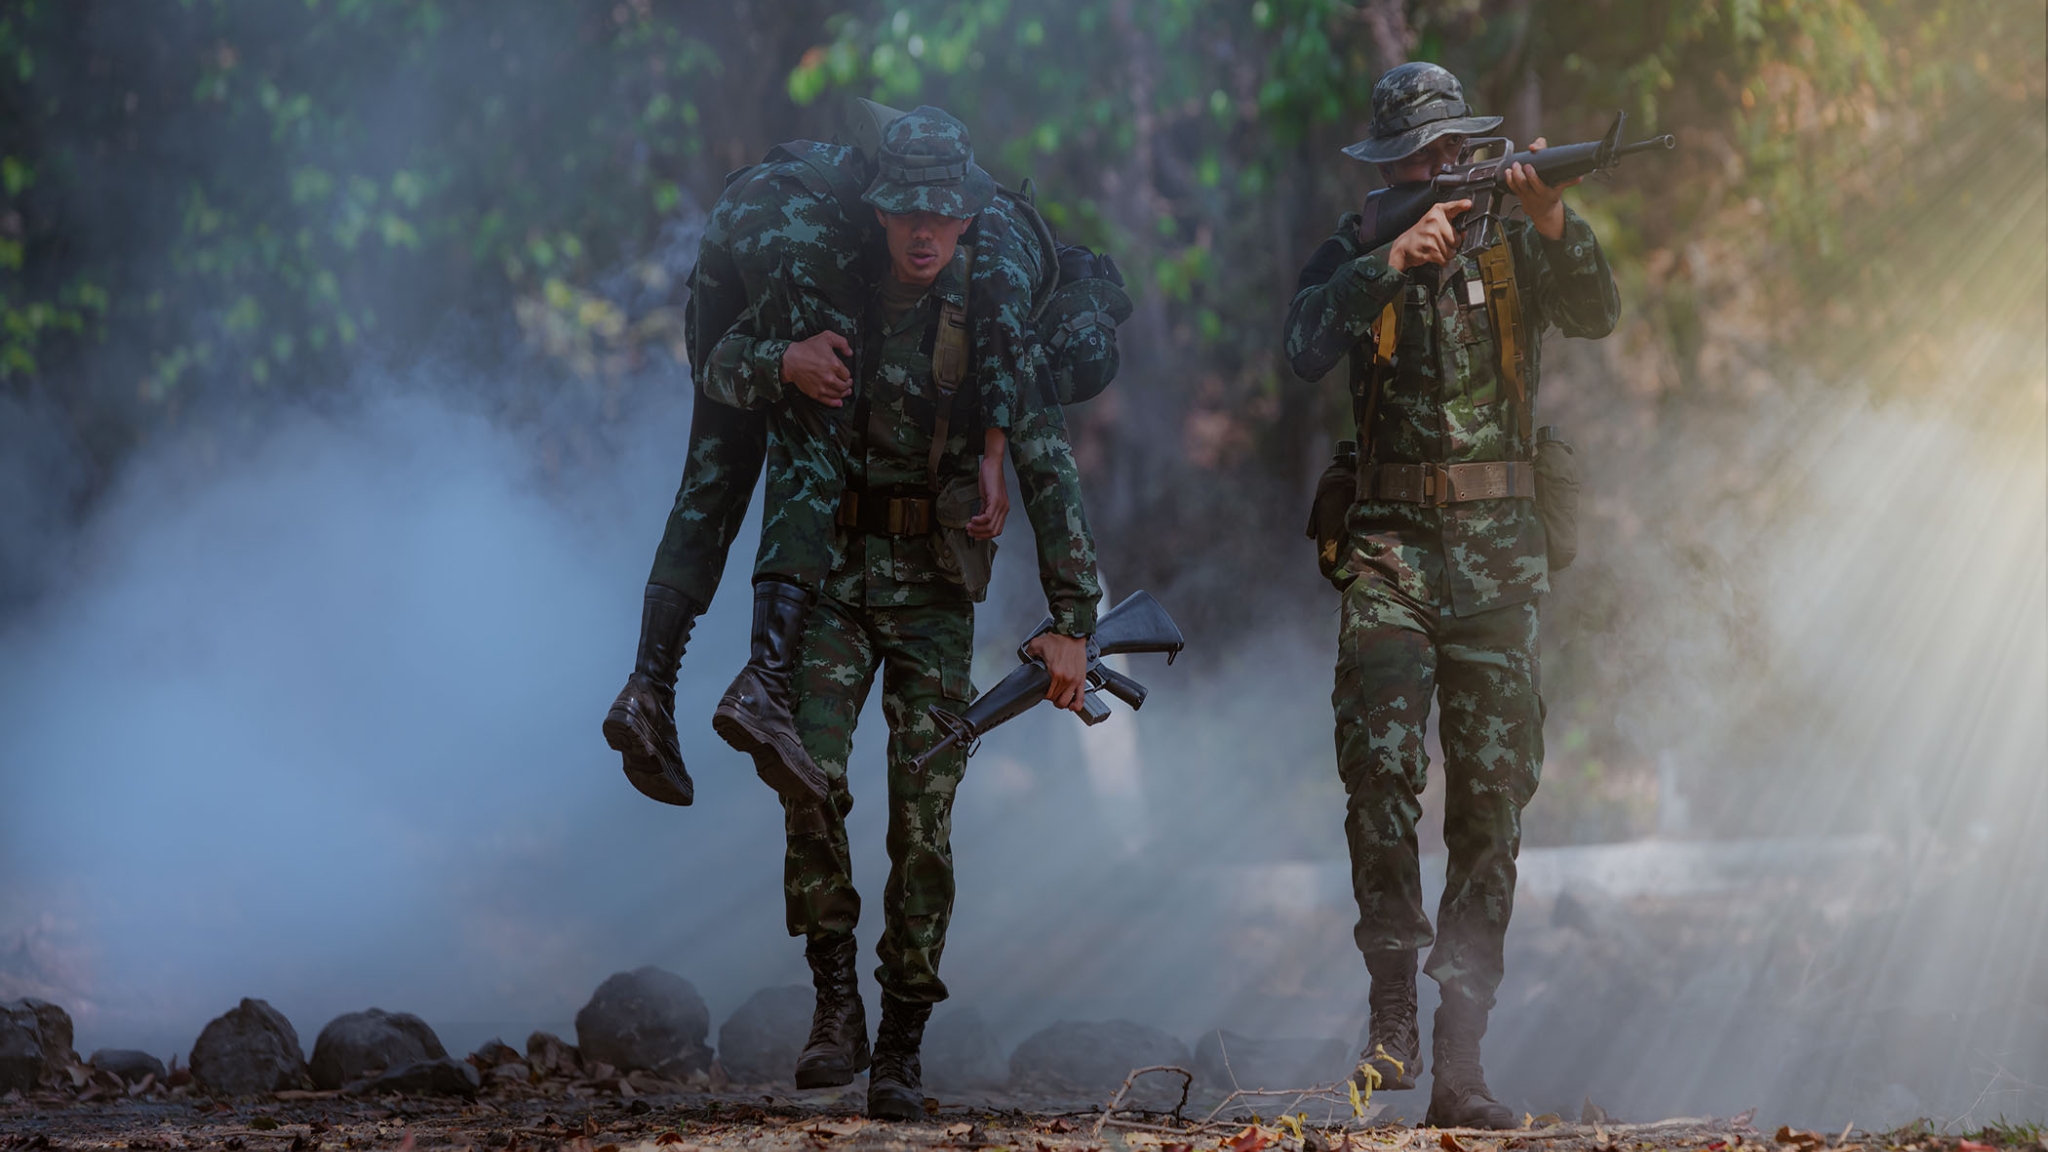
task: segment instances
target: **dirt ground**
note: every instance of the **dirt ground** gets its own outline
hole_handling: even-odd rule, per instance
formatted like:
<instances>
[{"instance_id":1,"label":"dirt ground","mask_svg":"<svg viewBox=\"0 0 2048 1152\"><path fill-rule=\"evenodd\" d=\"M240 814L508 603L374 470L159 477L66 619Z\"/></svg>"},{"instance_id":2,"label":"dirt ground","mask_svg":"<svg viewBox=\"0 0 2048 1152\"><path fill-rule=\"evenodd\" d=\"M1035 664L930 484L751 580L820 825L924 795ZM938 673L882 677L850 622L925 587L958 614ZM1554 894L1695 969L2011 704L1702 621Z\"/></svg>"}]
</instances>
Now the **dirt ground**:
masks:
<instances>
[{"instance_id":1,"label":"dirt ground","mask_svg":"<svg viewBox=\"0 0 2048 1152\"><path fill-rule=\"evenodd\" d=\"M2021 1130L1969 1140L1910 1128L1884 1134L1757 1131L1745 1119L1688 1118L1649 1124L1542 1124L1509 1133L1439 1130L1354 1118L1329 1126L1245 1115L1203 1124L1155 1114L1117 1114L1105 1121L1099 1110L1059 1111L939 1106L927 1121L908 1123L870 1122L860 1116L860 1096L849 1091L823 1100L699 1095L624 1099L483 1100L469 1103L390 1097L375 1101L338 1097L229 1103L205 1100L127 1100L109 1103L0 1103L0 1150L77 1149L225 1149L231 1152L309 1152L316 1149L460 1149L592 1152L745 1150L749 1152L907 1152L912 1149L988 1150L996 1152L1669 1152L2048 1152L2038 1131Z\"/></svg>"}]
</instances>

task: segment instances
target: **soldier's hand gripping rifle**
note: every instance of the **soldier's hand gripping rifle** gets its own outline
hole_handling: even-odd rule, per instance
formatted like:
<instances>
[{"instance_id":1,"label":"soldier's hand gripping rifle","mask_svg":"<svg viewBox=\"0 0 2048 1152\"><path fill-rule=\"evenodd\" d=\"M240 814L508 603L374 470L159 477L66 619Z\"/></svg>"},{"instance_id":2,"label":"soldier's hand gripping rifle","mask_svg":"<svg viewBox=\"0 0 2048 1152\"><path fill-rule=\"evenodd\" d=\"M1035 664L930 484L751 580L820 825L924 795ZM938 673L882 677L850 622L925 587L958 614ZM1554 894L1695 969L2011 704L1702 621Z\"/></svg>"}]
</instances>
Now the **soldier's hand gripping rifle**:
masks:
<instances>
[{"instance_id":1,"label":"soldier's hand gripping rifle","mask_svg":"<svg viewBox=\"0 0 2048 1152\"><path fill-rule=\"evenodd\" d=\"M1511 194L1506 177L1517 163L1528 167L1546 184L1553 185L1614 169L1622 158L1635 153L1675 148L1675 137L1666 134L1629 144L1620 143L1626 115L1619 111L1608 132L1601 140L1546 147L1532 151L1516 151L1512 141L1504 137L1472 137L1463 142L1458 163L1447 167L1427 181L1400 184L1372 192L1366 199L1359 231L1364 250L1372 251L1394 240L1416 225L1436 203L1471 199L1474 205L1455 221L1461 235L1461 251L1472 252L1490 245L1501 220L1501 197ZM1498 149L1500 155L1480 162L1471 159L1478 151Z\"/></svg>"},{"instance_id":2,"label":"soldier's hand gripping rifle","mask_svg":"<svg viewBox=\"0 0 2048 1152\"><path fill-rule=\"evenodd\" d=\"M1097 693L1106 692L1136 710L1143 705L1149 691L1140 683L1101 662L1103 657L1123 654L1164 653L1170 664L1184 646L1183 635L1168 614L1148 592L1137 591L1101 617L1088 644L1088 664L1081 719L1091 726L1109 718L1110 710ZM1043 663L1025 651L1031 640L1051 629L1048 617L1017 650L1021 664L994 687L981 694L958 715L932 705L927 711L945 734L930 750L912 760L912 771L921 771L932 758L955 746L966 745L970 756L982 735L1023 713L1045 699L1052 677Z\"/></svg>"}]
</instances>

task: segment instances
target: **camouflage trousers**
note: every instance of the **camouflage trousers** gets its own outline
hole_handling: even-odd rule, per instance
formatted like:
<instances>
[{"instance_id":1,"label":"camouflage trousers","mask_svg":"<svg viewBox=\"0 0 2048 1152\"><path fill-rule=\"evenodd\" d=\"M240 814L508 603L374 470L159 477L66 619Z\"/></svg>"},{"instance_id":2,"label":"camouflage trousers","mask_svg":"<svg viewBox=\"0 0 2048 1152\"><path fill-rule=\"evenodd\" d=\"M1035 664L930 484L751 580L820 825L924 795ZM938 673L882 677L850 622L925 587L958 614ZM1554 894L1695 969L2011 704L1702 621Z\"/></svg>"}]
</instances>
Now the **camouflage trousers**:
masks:
<instances>
[{"instance_id":1,"label":"camouflage trousers","mask_svg":"<svg viewBox=\"0 0 2048 1152\"><path fill-rule=\"evenodd\" d=\"M769 409L766 500L754 578L773 576L808 589L820 589L833 567L839 502L847 486L847 464L850 450L847 423L857 406L851 394L843 408L828 408L791 389L786 397Z\"/></svg>"},{"instance_id":2,"label":"camouflage trousers","mask_svg":"<svg viewBox=\"0 0 2048 1152\"><path fill-rule=\"evenodd\" d=\"M839 493L843 488L846 451L837 412L798 396L777 407L772 416L711 401L699 390L695 397L684 470L648 580L669 587L703 608L709 606L765 462L768 477L764 517L754 576L776 576L811 589L819 588L831 570Z\"/></svg>"},{"instance_id":3,"label":"camouflage trousers","mask_svg":"<svg viewBox=\"0 0 2048 1152\"><path fill-rule=\"evenodd\" d=\"M729 550L744 517L766 453L767 427L763 414L733 408L707 398L700 389L696 390L684 471L648 580L685 595L701 609L708 607L720 581Z\"/></svg>"},{"instance_id":4,"label":"camouflage trousers","mask_svg":"<svg viewBox=\"0 0 2048 1152\"><path fill-rule=\"evenodd\" d=\"M1459 618L1444 605L1419 602L1368 572L1351 583L1343 594L1334 701L1338 769L1348 795L1346 831L1359 918L1354 935L1362 952L1413 951L1435 942L1423 970L1439 982L1489 1005L1502 977L1504 936L1512 911L1523 810L1537 787L1543 754L1543 707L1538 693L1537 608L1534 600ZM1444 835L1448 852L1448 877L1434 936L1424 908L1416 828L1428 764L1424 738L1432 695L1441 699L1440 733L1446 772Z\"/></svg>"},{"instance_id":5,"label":"camouflage trousers","mask_svg":"<svg viewBox=\"0 0 2048 1152\"><path fill-rule=\"evenodd\" d=\"M822 595L808 618L795 693L795 715L805 746L830 780L826 805L786 803L785 893L788 930L793 937L851 936L859 920L860 898L853 884L845 817L853 804L846 773L857 717L879 670L889 737L887 763L889 872L883 895L884 930L879 943L876 977L884 991L906 1001L936 1003L948 994L937 973L955 896L950 834L952 802L966 766L965 749L955 748L913 773L909 761L939 740L940 732L926 710L933 703L956 712L971 699L972 605L965 598L921 606L855 607Z\"/></svg>"}]
</instances>

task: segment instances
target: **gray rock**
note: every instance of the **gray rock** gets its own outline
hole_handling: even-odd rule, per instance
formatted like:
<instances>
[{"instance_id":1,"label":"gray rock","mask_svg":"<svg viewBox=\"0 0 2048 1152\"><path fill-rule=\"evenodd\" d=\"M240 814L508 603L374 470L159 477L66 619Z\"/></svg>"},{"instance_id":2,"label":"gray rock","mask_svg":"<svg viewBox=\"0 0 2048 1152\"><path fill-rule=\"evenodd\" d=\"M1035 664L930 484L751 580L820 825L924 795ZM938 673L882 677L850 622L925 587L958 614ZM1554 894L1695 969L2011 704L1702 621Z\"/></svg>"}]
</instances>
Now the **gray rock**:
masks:
<instances>
[{"instance_id":1,"label":"gray rock","mask_svg":"<svg viewBox=\"0 0 2048 1152\"><path fill-rule=\"evenodd\" d=\"M41 1033L34 1011L15 1003L0 1003L0 1093L34 1088L44 1068L44 1053L41 1043Z\"/></svg>"},{"instance_id":2,"label":"gray rock","mask_svg":"<svg viewBox=\"0 0 2048 1152\"><path fill-rule=\"evenodd\" d=\"M524 1063L524 1057L515 1049L501 1040L495 1037L477 1048L468 1058L468 1062L480 1069L487 1069L513 1063Z\"/></svg>"},{"instance_id":3,"label":"gray rock","mask_svg":"<svg viewBox=\"0 0 2048 1152\"><path fill-rule=\"evenodd\" d=\"M922 1050L924 1078L930 1087L939 1092L960 1093L999 1089L1007 1082L1009 1070L1002 1048L977 1010L966 1008L941 1012L935 1015L926 1030Z\"/></svg>"},{"instance_id":4,"label":"gray rock","mask_svg":"<svg viewBox=\"0 0 2048 1152\"><path fill-rule=\"evenodd\" d=\"M1202 1083L1223 1093L1236 1089L1286 1090L1331 1084L1347 1077L1355 1065L1354 1055L1341 1040L1300 1038L1254 1039L1219 1029L1203 1035L1196 1046L1194 1070Z\"/></svg>"},{"instance_id":5,"label":"gray rock","mask_svg":"<svg viewBox=\"0 0 2048 1152\"><path fill-rule=\"evenodd\" d=\"M316 1088L330 1090L417 1062L447 1059L448 1055L432 1029L418 1016L408 1013L389 1013L373 1008L363 1012L345 1014L328 1023L317 1036L308 1069Z\"/></svg>"},{"instance_id":6,"label":"gray rock","mask_svg":"<svg viewBox=\"0 0 2048 1152\"><path fill-rule=\"evenodd\" d=\"M1051 1095L1106 1101L1135 1068L1157 1065L1173 1065L1191 1069L1190 1051L1182 1041L1160 1030L1124 1020L1100 1022L1061 1021L1027 1038L1011 1056L1010 1067L1013 1088ZM1125 1101L1142 1108L1171 1108L1180 1098L1183 1078L1170 1073L1154 1073L1138 1079Z\"/></svg>"},{"instance_id":7,"label":"gray rock","mask_svg":"<svg viewBox=\"0 0 2048 1152\"><path fill-rule=\"evenodd\" d=\"M131 1084L140 1082L147 1076L154 1075L156 1083L161 1083L168 1077L165 1065L151 1054L137 1050L100 1049L93 1053L88 1062L93 1068L108 1072Z\"/></svg>"},{"instance_id":8,"label":"gray rock","mask_svg":"<svg viewBox=\"0 0 2048 1152\"><path fill-rule=\"evenodd\" d=\"M209 1023L194 1044L189 1064L193 1077L202 1087L223 1095L240 1096L303 1088L310 1082L301 1044L290 1022L265 1001L245 998L238 1006Z\"/></svg>"},{"instance_id":9,"label":"gray rock","mask_svg":"<svg viewBox=\"0 0 2048 1152\"><path fill-rule=\"evenodd\" d=\"M795 1064L807 1040L815 1003L814 990L801 984L759 989L720 1027L717 1048L718 1060L731 1081L742 1084L792 1084Z\"/></svg>"},{"instance_id":10,"label":"gray rock","mask_svg":"<svg viewBox=\"0 0 2048 1152\"><path fill-rule=\"evenodd\" d=\"M46 1073L60 1075L80 1061L73 1047L74 1037L73 1023L67 1012L56 1004L29 996L12 1002L11 1007L29 1010L36 1017Z\"/></svg>"},{"instance_id":11,"label":"gray rock","mask_svg":"<svg viewBox=\"0 0 2048 1152\"><path fill-rule=\"evenodd\" d=\"M616 974L604 981L576 1016L578 1046L586 1063L601 1062L623 1072L647 1070L678 1081L691 1073L708 1070L713 1052L705 1041L709 1031L709 1011L693 986L684 978L654 967L642 967L631 972Z\"/></svg>"},{"instance_id":12,"label":"gray rock","mask_svg":"<svg viewBox=\"0 0 2048 1152\"><path fill-rule=\"evenodd\" d=\"M348 1093L354 1095L372 1095L388 1093L417 1096L475 1096L481 1085L481 1077L477 1069L467 1063L444 1057L411 1062L346 1086Z\"/></svg>"},{"instance_id":13,"label":"gray rock","mask_svg":"<svg viewBox=\"0 0 2048 1152\"><path fill-rule=\"evenodd\" d=\"M568 1079L581 1078L583 1071L581 1056L578 1049L550 1033L536 1031L529 1036L526 1047L526 1061L533 1070L544 1076L553 1076Z\"/></svg>"}]
</instances>

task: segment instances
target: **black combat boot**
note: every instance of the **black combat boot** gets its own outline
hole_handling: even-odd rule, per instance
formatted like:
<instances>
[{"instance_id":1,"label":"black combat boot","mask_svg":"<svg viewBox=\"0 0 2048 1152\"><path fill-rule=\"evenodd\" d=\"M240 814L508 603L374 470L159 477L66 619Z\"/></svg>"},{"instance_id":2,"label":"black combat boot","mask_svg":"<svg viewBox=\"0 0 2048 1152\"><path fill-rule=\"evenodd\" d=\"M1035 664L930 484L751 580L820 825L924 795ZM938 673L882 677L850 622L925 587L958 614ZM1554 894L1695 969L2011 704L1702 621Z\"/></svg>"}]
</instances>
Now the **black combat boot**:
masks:
<instances>
[{"instance_id":1,"label":"black combat boot","mask_svg":"<svg viewBox=\"0 0 2048 1152\"><path fill-rule=\"evenodd\" d=\"M798 1060L795 1072L795 1084L804 1089L848 1085L857 1073L868 1068L870 1056L863 1003L858 992L856 940L851 936L807 937L806 954L813 976L815 995L814 1019L809 1039Z\"/></svg>"},{"instance_id":2,"label":"black combat boot","mask_svg":"<svg viewBox=\"0 0 2048 1152\"><path fill-rule=\"evenodd\" d=\"M1486 1029L1488 1006L1447 986L1435 1017L1432 1058L1434 1076L1430 1105L1424 1122L1429 1126L1503 1130L1515 1127L1513 1112L1494 1099L1484 1080L1480 1059L1480 1041Z\"/></svg>"},{"instance_id":3,"label":"black combat boot","mask_svg":"<svg viewBox=\"0 0 2048 1152\"><path fill-rule=\"evenodd\" d=\"M922 1119L925 1114L919 1055L924 1027L932 1009L929 1003L913 1003L897 999L884 993L881 1023L877 1033L869 1084L866 1113L869 1118L899 1120Z\"/></svg>"},{"instance_id":4,"label":"black combat boot","mask_svg":"<svg viewBox=\"0 0 2048 1152\"><path fill-rule=\"evenodd\" d=\"M608 745L622 754L624 771L633 786L649 798L672 805L687 806L693 802L694 786L681 756L674 716L674 688L679 661L700 607L681 594L661 584L649 583L644 590L643 619L634 669L604 720L603 731Z\"/></svg>"},{"instance_id":5,"label":"black combat boot","mask_svg":"<svg viewBox=\"0 0 2048 1152\"><path fill-rule=\"evenodd\" d=\"M1366 963L1371 978L1369 1035L1360 1059L1360 1068L1370 1067L1380 1074L1379 1091L1412 1090L1422 1069L1417 1018L1416 980L1417 962L1415 951L1398 951L1367 956Z\"/></svg>"},{"instance_id":6,"label":"black combat boot","mask_svg":"<svg viewBox=\"0 0 2048 1152\"><path fill-rule=\"evenodd\" d=\"M785 798L804 803L819 803L826 798L826 779L801 743L791 713L791 685L805 620L813 595L793 583L764 578L756 582L750 659L720 701L713 716L713 728L731 747L751 755L761 778Z\"/></svg>"}]
</instances>

